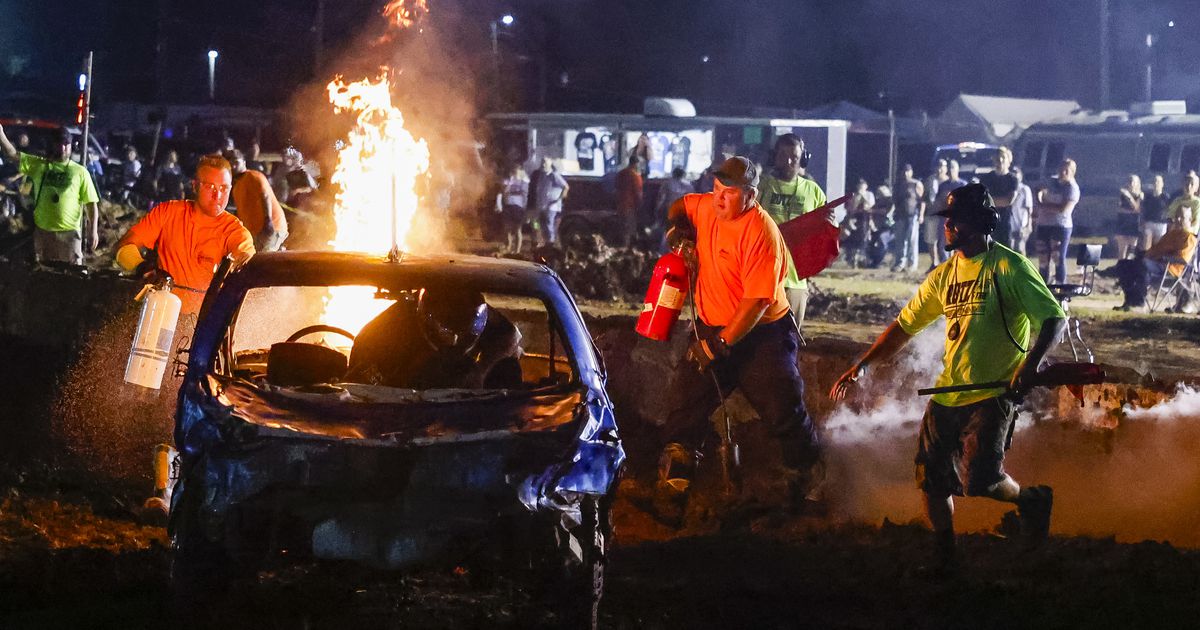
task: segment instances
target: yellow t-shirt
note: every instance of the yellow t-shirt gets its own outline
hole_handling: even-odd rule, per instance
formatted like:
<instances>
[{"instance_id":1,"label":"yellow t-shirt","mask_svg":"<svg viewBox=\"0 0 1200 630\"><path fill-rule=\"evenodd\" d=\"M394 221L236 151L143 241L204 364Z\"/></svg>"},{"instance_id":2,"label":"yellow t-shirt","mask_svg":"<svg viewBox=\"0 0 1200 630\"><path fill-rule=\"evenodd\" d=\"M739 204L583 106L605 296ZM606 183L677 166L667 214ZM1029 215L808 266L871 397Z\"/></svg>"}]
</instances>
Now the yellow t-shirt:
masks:
<instances>
[{"instance_id":1,"label":"yellow t-shirt","mask_svg":"<svg viewBox=\"0 0 1200 630\"><path fill-rule=\"evenodd\" d=\"M805 177L797 176L790 183L778 179L767 173L761 179L759 187L760 204L770 217L778 224L784 223L827 203L826 194L816 182ZM798 277L789 253L787 256L788 274L785 280L785 288L807 288L807 281Z\"/></svg>"},{"instance_id":2,"label":"yellow t-shirt","mask_svg":"<svg viewBox=\"0 0 1200 630\"><path fill-rule=\"evenodd\" d=\"M789 306L784 290L787 254L779 228L759 205L731 221L719 221L713 207L713 193L685 195L682 200L688 218L696 228L697 236L696 250L699 265L695 298L699 319L711 326L728 326L742 298L764 298L772 300L762 318L761 323L773 322L788 314Z\"/></svg>"},{"instance_id":3,"label":"yellow t-shirt","mask_svg":"<svg viewBox=\"0 0 1200 630\"><path fill-rule=\"evenodd\" d=\"M1013 339L1027 350L1034 330L1039 330L1044 319L1065 317L1063 311L1030 261L1018 253L995 242L987 252L968 259L956 253L929 274L897 318L897 322L906 333L914 335L945 314L947 321L943 371L935 383L937 387L1010 380L1026 354L1014 344ZM932 401L947 406L963 406L1000 395L1006 388L935 394ZM997 284L1001 290L1003 313L996 292Z\"/></svg>"}]
</instances>

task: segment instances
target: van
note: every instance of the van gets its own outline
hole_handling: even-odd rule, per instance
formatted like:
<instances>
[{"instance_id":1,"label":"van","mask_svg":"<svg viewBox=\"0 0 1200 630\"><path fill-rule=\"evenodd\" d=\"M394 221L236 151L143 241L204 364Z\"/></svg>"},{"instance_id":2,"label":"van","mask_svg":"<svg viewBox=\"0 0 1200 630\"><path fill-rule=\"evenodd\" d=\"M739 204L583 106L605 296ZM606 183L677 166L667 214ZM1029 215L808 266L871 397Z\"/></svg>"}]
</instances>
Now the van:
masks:
<instances>
[{"instance_id":1,"label":"van","mask_svg":"<svg viewBox=\"0 0 1200 630\"><path fill-rule=\"evenodd\" d=\"M1163 175L1168 193L1179 189L1183 174L1191 170L1200 170L1200 115L1165 115L1131 117L1124 112L1102 112L1076 115L1033 125L1022 134L1014 149L1014 163L1022 169L1027 183L1035 190L1056 174L1063 160L1069 158L1077 163L1077 179L1081 192L1081 200L1074 213L1075 232L1081 236L1111 234L1115 229L1119 188L1125 184L1130 173L1139 175L1146 187L1154 173Z\"/></svg>"}]
</instances>

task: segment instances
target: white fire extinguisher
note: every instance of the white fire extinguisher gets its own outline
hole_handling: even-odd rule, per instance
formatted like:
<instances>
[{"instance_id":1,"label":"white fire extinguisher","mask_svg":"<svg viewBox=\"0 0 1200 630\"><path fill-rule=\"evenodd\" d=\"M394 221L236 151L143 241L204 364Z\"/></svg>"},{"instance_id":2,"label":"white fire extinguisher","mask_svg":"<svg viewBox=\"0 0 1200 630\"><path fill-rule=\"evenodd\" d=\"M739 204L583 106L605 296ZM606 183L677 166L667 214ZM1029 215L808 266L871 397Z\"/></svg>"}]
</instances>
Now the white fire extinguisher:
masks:
<instances>
[{"instance_id":1,"label":"white fire extinguisher","mask_svg":"<svg viewBox=\"0 0 1200 630\"><path fill-rule=\"evenodd\" d=\"M156 390L160 388L170 357L174 335L182 305L180 298L172 293L172 281L168 276L159 288L147 284L138 297L144 300L125 373L124 380L129 383Z\"/></svg>"}]
</instances>

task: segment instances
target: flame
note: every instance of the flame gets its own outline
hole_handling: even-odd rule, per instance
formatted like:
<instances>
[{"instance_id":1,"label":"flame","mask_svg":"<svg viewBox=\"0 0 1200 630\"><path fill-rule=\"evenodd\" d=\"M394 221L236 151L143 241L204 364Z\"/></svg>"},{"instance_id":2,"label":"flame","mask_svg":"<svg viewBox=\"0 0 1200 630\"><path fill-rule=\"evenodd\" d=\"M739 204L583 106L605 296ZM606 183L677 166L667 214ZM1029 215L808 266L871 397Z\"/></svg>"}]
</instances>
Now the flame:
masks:
<instances>
[{"instance_id":1,"label":"flame","mask_svg":"<svg viewBox=\"0 0 1200 630\"><path fill-rule=\"evenodd\" d=\"M383 8L382 15L393 25L399 28L409 28L418 20L429 12L426 0L392 0Z\"/></svg>"},{"instance_id":2,"label":"flame","mask_svg":"<svg viewBox=\"0 0 1200 630\"><path fill-rule=\"evenodd\" d=\"M339 152L337 165L331 177L338 190L334 205L336 234L329 243L335 250L387 254L393 248L393 230L396 245L403 252L418 207L417 180L429 169L429 150L424 140L417 139L404 126L403 113L392 104L391 87L386 67L377 78L346 83L339 75L327 85L329 99L337 113L351 112L356 114L356 123ZM324 322L357 334L365 323L391 304L390 300L376 299L371 287L333 287L325 301Z\"/></svg>"}]
</instances>

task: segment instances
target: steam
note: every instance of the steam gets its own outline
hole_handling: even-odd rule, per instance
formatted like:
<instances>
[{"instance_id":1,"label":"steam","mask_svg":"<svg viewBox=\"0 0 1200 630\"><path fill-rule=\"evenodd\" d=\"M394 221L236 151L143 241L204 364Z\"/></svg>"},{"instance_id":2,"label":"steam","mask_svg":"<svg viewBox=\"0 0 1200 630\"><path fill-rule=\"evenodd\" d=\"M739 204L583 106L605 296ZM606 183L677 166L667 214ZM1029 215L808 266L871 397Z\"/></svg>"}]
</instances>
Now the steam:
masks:
<instances>
[{"instance_id":1,"label":"steam","mask_svg":"<svg viewBox=\"0 0 1200 630\"><path fill-rule=\"evenodd\" d=\"M1160 423L1171 422L1176 422L1186 419L1200 419L1200 389L1185 385L1180 385L1176 394L1173 398L1148 408L1130 408L1126 410L1126 417L1131 420L1136 421L1146 420Z\"/></svg>"}]
</instances>

